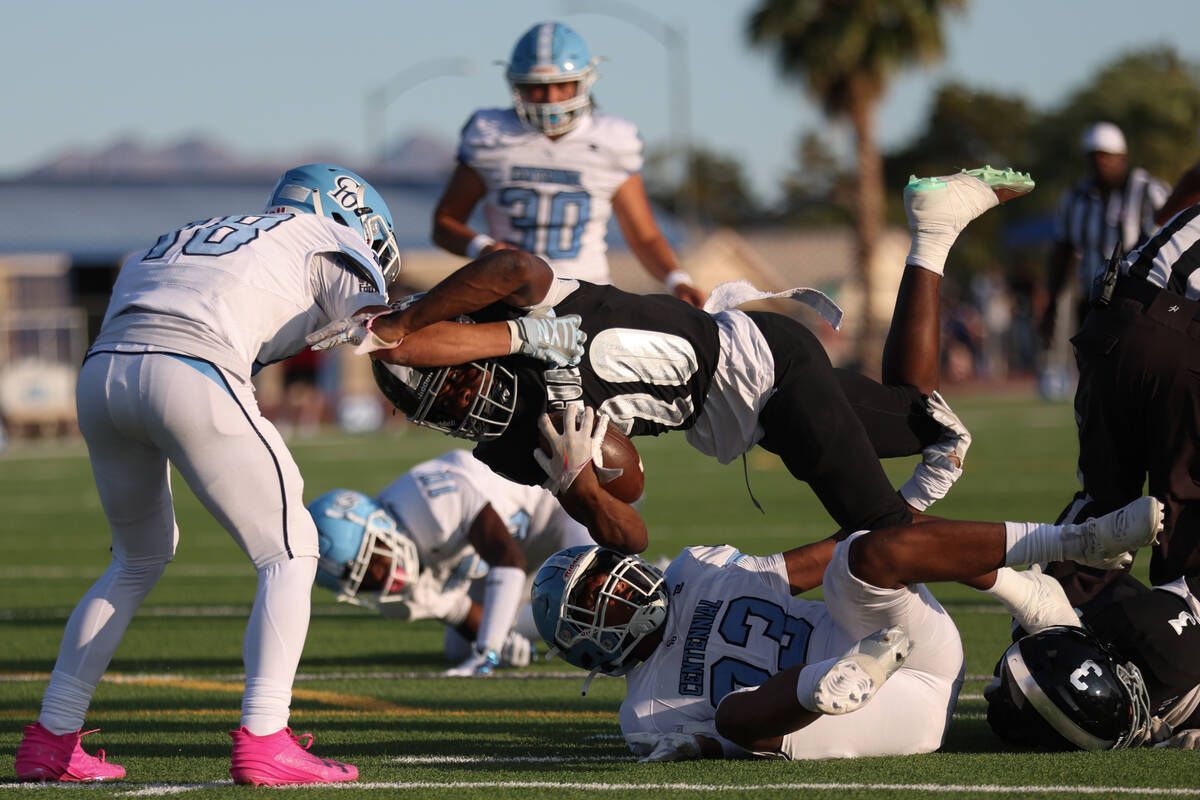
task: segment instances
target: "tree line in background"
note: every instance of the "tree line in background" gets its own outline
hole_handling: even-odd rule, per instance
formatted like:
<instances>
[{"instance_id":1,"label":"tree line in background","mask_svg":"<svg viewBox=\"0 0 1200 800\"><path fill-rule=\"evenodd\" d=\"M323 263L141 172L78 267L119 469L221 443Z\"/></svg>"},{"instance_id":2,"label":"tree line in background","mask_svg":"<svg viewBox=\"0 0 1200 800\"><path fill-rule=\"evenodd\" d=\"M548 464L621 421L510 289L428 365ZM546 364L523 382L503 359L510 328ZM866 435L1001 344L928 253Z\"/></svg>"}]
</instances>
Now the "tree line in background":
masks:
<instances>
[{"instance_id":1,"label":"tree line in background","mask_svg":"<svg viewBox=\"0 0 1200 800\"><path fill-rule=\"evenodd\" d=\"M922 131L908 145L883 155L883 173L889 223L905 223L899 190L911 174L940 174L986 163L1031 171L1039 189L1022 203L1007 205L973 224L973 229L990 223L995 230L1052 213L1063 190L1084 176L1085 162L1078 140L1090 122L1108 119L1123 128L1130 146L1130 165L1141 166L1170 184L1200 158L1200 64L1182 59L1173 49L1166 48L1117 56L1058 108L1040 112L1021 97L977 90L954 81L939 88ZM744 229L782 224L804 227L852 224L855 169L838 158L831 137L807 130L798 136L793 170L781 179L782 200L770 206L755 197L737 157L700 147L690 152L687 184L665 181L666 152L650 152L647 161L647 180L656 201L674 212L686 195L693 198L703 223ZM968 269L984 267L988 260L968 253Z\"/></svg>"},{"instance_id":2,"label":"tree line in background","mask_svg":"<svg viewBox=\"0 0 1200 800\"><path fill-rule=\"evenodd\" d=\"M910 174L942 174L987 163L1031 171L1040 187L1030 199L980 219L970 243L956 251L957 268L967 275L1005 263L1009 269L1037 273L1041 247L1050 239L1050 217L1062 191L1083 176L1086 164L1078 142L1085 127L1098 119L1112 121L1123 129L1130 145L1130 162L1172 184L1200 155L1200 68L1166 47L1117 55L1055 109L1038 110L1022 97L977 90L956 81L940 87L922 132L902 149L883 155L878 145L876 112L892 77L904 68L936 62L943 54L942 17L965 8L965 0L762 0L747 20L747 37L752 45L773 52L782 75L802 85L831 120L849 122L854 134L854 165L844 165L827 136L809 131L798 137L795 169L782 180L783 200L774 207L764 206L749 189L738 158L700 147L687 154L687 170L673 182L663 168L668 153L651 154L647 161L647 182L654 200L706 224L750 228L761 225L813 226L839 224L853 226L858 247L858 276L862 289L869 292L876 281L869 265L886 222L904 224L899 190ZM868 319L862 329L856 352L860 363L875 363L887 320ZM996 252L1000 240L1011 246L1006 253Z\"/></svg>"}]
</instances>

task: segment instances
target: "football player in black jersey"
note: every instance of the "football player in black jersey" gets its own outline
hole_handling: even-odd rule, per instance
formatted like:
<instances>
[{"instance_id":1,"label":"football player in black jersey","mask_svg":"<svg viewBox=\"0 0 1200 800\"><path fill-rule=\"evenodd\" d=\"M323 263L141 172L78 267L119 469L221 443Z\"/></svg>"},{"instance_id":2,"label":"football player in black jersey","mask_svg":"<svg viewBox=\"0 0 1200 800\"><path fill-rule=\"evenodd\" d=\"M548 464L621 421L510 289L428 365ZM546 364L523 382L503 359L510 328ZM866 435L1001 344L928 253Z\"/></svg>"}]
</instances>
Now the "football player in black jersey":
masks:
<instances>
[{"instance_id":1,"label":"football player in black jersey","mask_svg":"<svg viewBox=\"0 0 1200 800\"><path fill-rule=\"evenodd\" d=\"M970 436L936 394L939 376L939 293L945 258L963 226L990 207L1034 188L1028 174L983 168L940 178L911 179L904 194L913 239L884 353L883 384L854 372L834 369L816 337L802 325L782 315L728 309L709 314L668 296L640 296L585 282L556 279L546 262L521 251L497 251L466 265L407 307L372 321L367 348L395 347L411 331L465 314L478 321L509 320L524 312L580 316L587 338L585 356L577 366L546 370L528 358L515 357L432 370L374 363L377 382L392 402L415 422L479 442L474 454L497 472L519 483L542 484L547 477L533 457L541 415L574 402L600 411L630 437L683 429L693 447L726 463L758 444L779 455L795 478L808 482L833 519L848 532L903 523L943 494L955 478ZM621 503L597 510L572 503L569 489L559 497L601 544L627 552L641 552L647 545L645 526ZM912 479L898 495L878 459L922 453L926 456Z\"/></svg>"},{"instance_id":2,"label":"football player in black jersey","mask_svg":"<svg viewBox=\"0 0 1200 800\"><path fill-rule=\"evenodd\" d=\"M1018 628L1013 643L996 667L997 679L985 690L989 723L998 736L1017 745L1054 749L1120 749L1145 745L1200 749L1200 602L1183 578L1151 589L1126 574L1110 582L1082 608L1082 627L1051 628L1028 637Z\"/></svg>"}]
</instances>

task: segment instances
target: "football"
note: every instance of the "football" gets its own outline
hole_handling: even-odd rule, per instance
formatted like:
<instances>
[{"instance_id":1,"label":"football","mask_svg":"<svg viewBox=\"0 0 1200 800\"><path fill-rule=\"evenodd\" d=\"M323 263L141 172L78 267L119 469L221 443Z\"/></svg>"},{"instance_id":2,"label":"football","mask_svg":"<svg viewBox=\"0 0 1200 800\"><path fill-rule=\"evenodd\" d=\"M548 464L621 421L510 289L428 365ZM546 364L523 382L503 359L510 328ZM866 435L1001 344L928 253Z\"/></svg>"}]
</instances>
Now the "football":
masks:
<instances>
[{"instance_id":1,"label":"football","mask_svg":"<svg viewBox=\"0 0 1200 800\"><path fill-rule=\"evenodd\" d=\"M641 498L644 490L644 471L642 462L636 448L630 439L610 423L606 431L601 450L601 467L622 469L621 475L601 484L614 497L626 503L633 503ZM558 431L562 431L562 411L554 411L549 413L551 422ZM544 452L548 450L545 440L539 432L539 445Z\"/></svg>"}]
</instances>

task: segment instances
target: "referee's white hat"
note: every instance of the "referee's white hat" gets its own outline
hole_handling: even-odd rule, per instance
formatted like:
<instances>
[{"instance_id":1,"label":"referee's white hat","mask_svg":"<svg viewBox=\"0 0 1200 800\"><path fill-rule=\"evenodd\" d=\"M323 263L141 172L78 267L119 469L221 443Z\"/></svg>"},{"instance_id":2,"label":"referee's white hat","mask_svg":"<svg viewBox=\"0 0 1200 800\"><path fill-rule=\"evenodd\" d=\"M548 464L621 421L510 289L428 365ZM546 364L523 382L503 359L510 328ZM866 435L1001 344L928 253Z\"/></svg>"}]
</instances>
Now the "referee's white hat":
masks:
<instances>
[{"instance_id":1,"label":"referee's white hat","mask_svg":"<svg viewBox=\"0 0 1200 800\"><path fill-rule=\"evenodd\" d=\"M1111 122L1096 122L1085 131L1082 140L1083 149L1087 152L1103 152L1123 155L1127 153L1126 140L1120 128Z\"/></svg>"}]
</instances>

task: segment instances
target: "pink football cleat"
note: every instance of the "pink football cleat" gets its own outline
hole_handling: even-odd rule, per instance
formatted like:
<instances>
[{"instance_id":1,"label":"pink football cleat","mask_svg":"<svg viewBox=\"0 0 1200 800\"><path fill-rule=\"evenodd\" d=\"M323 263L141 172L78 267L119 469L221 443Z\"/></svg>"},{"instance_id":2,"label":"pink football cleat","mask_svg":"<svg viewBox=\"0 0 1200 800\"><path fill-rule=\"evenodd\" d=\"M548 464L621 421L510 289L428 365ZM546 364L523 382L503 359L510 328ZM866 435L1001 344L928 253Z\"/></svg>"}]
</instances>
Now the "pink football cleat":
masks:
<instances>
[{"instance_id":1,"label":"pink football cleat","mask_svg":"<svg viewBox=\"0 0 1200 800\"><path fill-rule=\"evenodd\" d=\"M94 757L83 750L80 743L81 737L97 731L78 731L57 735L52 733L38 722L24 727L24 736L17 750L15 765L16 777L22 781L61 782L88 782L123 778L127 774L123 766L106 762L104 750L98 750Z\"/></svg>"},{"instance_id":2,"label":"pink football cleat","mask_svg":"<svg viewBox=\"0 0 1200 800\"><path fill-rule=\"evenodd\" d=\"M307 733L293 736L291 728L284 728L275 733L264 736L256 736L244 727L229 733L233 740L230 774L236 784L255 785L306 784L352 781L357 779L358 771L354 766L331 760L319 758L307 752L313 741L313 734ZM307 742L301 746L300 740L307 737Z\"/></svg>"}]
</instances>

